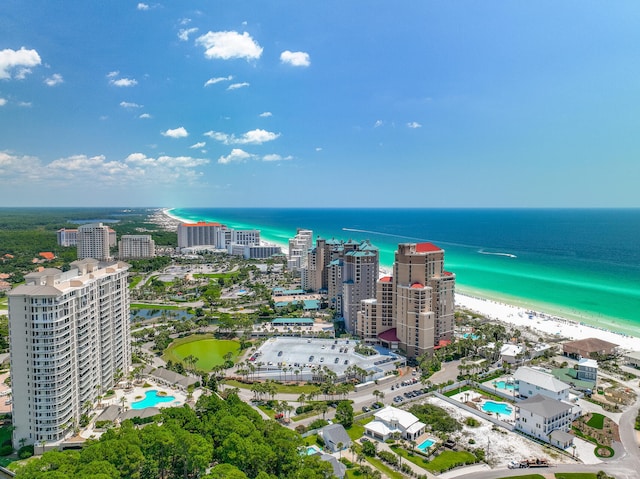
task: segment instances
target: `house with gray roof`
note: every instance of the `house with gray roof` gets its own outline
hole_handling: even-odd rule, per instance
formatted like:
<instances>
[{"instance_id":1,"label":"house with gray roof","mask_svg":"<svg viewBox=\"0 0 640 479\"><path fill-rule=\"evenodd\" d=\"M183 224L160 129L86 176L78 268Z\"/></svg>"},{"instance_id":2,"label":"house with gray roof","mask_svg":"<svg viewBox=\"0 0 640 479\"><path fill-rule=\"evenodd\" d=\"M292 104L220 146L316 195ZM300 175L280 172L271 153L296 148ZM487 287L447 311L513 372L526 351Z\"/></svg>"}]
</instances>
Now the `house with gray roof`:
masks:
<instances>
[{"instance_id":1,"label":"house with gray roof","mask_svg":"<svg viewBox=\"0 0 640 479\"><path fill-rule=\"evenodd\" d=\"M336 458L334 456L327 454L321 454L320 457L321 460L329 462L333 468L333 475L339 479L343 479L346 474L346 466Z\"/></svg>"},{"instance_id":2,"label":"house with gray roof","mask_svg":"<svg viewBox=\"0 0 640 479\"><path fill-rule=\"evenodd\" d=\"M516 404L516 415L515 430L566 450L572 443L573 439L567 435L574 417L574 405L538 394Z\"/></svg>"},{"instance_id":3,"label":"house with gray roof","mask_svg":"<svg viewBox=\"0 0 640 479\"><path fill-rule=\"evenodd\" d=\"M337 452L341 450L347 449L351 446L352 442L345 429L342 424L332 424L326 426L321 429L320 433L325 443L325 447L333 453ZM339 447L340 443L342 447Z\"/></svg>"},{"instance_id":4,"label":"house with gray roof","mask_svg":"<svg viewBox=\"0 0 640 479\"><path fill-rule=\"evenodd\" d=\"M542 395L551 399L558 400L567 400L569 396L570 385L559 380L551 374L539 369L526 366L517 369L513 375L516 394L520 399L524 399L532 397L536 395Z\"/></svg>"}]
</instances>

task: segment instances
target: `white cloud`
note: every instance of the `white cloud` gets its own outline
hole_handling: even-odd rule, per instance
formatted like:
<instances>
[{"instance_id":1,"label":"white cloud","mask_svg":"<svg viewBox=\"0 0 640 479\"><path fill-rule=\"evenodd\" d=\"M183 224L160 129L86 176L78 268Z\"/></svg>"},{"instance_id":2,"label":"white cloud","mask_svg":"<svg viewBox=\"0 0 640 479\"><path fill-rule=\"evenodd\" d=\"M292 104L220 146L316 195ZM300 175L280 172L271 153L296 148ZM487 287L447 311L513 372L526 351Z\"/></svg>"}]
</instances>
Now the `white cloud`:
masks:
<instances>
[{"instance_id":1,"label":"white cloud","mask_svg":"<svg viewBox=\"0 0 640 479\"><path fill-rule=\"evenodd\" d=\"M381 120L377 120L374 124L374 128L377 128L383 125L383 121Z\"/></svg>"},{"instance_id":2,"label":"white cloud","mask_svg":"<svg viewBox=\"0 0 640 479\"><path fill-rule=\"evenodd\" d=\"M281 53L280 58L281 62L287 64L294 66L306 67L310 66L310 58L308 53L299 51L297 52L293 52L286 50Z\"/></svg>"},{"instance_id":3,"label":"white cloud","mask_svg":"<svg viewBox=\"0 0 640 479\"><path fill-rule=\"evenodd\" d=\"M260 144L274 140L278 138L281 134L271 132L261 129L256 129L244 133L241 137L237 137L234 135L221 132L211 131L205 133L204 135L228 145L245 144Z\"/></svg>"},{"instance_id":4,"label":"white cloud","mask_svg":"<svg viewBox=\"0 0 640 479\"><path fill-rule=\"evenodd\" d=\"M24 79L27 74L32 73L30 68L41 64L41 58L36 50L28 50L21 46L20 50L5 49L0 51L0 79L10 79L12 70L17 69L15 76L16 79Z\"/></svg>"},{"instance_id":5,"label":"white cloud","mask_svg":"<svg viewBox=\"0 0 640 479\"><path fill-rule=\"evenodd\" d=\"M196 39L196 44L201 45L205 48L205 57L213 59L230 59L243 58L247 60L259 59L264 49L246 32L241 34L235 31L230 31L212 32L210 31L206 34L201 36Z\"/></svg>"},{"instance_id":6,"label":"white cloud","mask_svg":"<svg viewBox=\"0 0 640 479\"><path fill-rule=\"evenodd\" d=\"M182 41L188 41L190 35L197 32L198 28L194 27L193 28L183 29L179 30L178 34L178 38Z\"/></svg>"},{"instance_id":7,"label":"white cloud","mask_svg":"<svg viewBox=\"0 0 640 479\"><path fill-rule=\"evenodd\" d=\"M111 84L118 87L129 87L137 85L138 81L134 79L124 78L119 78L121 79L113 80L115 79L110 80L110 84Z\"/></svg>"},{"instance_id":8,"label":"white cloud","mask_svg":"<svg viewBox=\"0 0 640 479\"><path fill-rule=\"evenodd\" d=\"M321 147L316 147L315 150L316 151L318 152L323 150L323 148Z\"/></svg>"},{"instance_id":9,"label":"white cloud","mask_svg":"<svg viewBox=\"0 0 640 479\"><path fill-rule=\"evenodd\" d=\"M248 153L241 149L232 149L231 153L226 156L221 156L218 160L218 164L228 164L232 162L241 162L254 157L254 155Z\"/></svg>"},{"instance_id":10,"label":"white cloud","mask_svg":"<svg viewBox=\"0 0 640 479\"><path fill-rule=\"evenodd\" d=\"M47 86L51 86L52 87L60 84L64 82L62 75L55 73L57 74L54 74L50 77L44 80L44 82Z\"/></svg>"},{"instance_id":11,"label":"white cloud","mask_svg":"<svg viewBox=\"0 0 640 479\"><path fill-rule=\"evenodd\" d=\"M205 145L206 147L206 142L198 142L188 147L192 149L196 149L203 148Z\"/></svg>"},{"instance_id":12,"label":"white cloud","mask_svg":"<svg viewBox=\"0 0 640 479\"><path fill-rule=\"evenodd\" d=\"M123 108L141 108L144 106L133 102L131 102L121 101L119 105Z\"/></svg>"},{"instance_id":13,"label":"white cloud","mask_svg":"<svg viewBox=\"0 0 640 479\"><path fill-rule=\"evenodd\" d=\"M246 82L242 82L240 83L236 83L232 84L227 87L227 90L231 91L234 90L250 86L250 83Z\"/></svg>"},{"instance_id":14,"label":"white cloud","mask_svg":"<svg viewBox=\"0 0 640 479\"><path fill-rule=\"evenodd\" d=\"M205 82L204 86L206 87L210 85L216 84L222 82L229 81L233 80L234 76L230 75L226 77L217 77L211 78Z\"/></svg>"},{"instance_id":15,"label":"white cloud","mask_svg":"<svg viewBox=\"0 0 640 479\"><path fill-rule=\"evenodd\" d=\"M137 10L145 11L150 9L148 8L150 8L148 4L142 3L138 3L137 6Z\"/></svg>"},{"instance_id":16,"label":"white cloud","mask_svg":"<svg viewBox=\"0 0 640 479\"><path fill-rule=\"evenodd\" d=\"M22 101L18 103L18 106L23 107L31 107L33 103L29 102Z\"/></svg>"},{"instance_id":17,"label":"white cloud","mask_svg":"<svg viewBox=\"0 0 640 479\"><path fill-rule=\"evenodd\" d=\"M271 117L272 115L272 113L268 111L266 111L264 112L260 114L259 113L259 117L263 117L263 118L267 117Z\"/></svg>"},{"instance_id":18,"label":"white cloud","mask_svg":"<svg viewBox=\"0 0 640 479\"><path fill-rule=\"evenodd\" d=\"M70 181L82 181L87 184L128 188L135 186L195 183L204 175L197 169L211 162L209 159L180 156L175 157L164 155L154 158L141 153L132 153L123 160L109 160L103 155L75 155L55 160L47 164L42 162L39 158L0 151L0 176L11 181L13 185L27 185L32 187L36 185L68 185Z\"/></svg>"},{"instance_id":19,"label":"white cloud","mask_svg":"<svg viewBox=\"0 0 640 479\"><path fill-rule=\"evenodd\" d=\"M262 160L267 162L278 161L286 161L291 160L294 158L292 156L282 157L281 155L277 154L270 154L262 156Z\"/></svg>"},{"instance_id":20,"label":"white cloud","mask_svg":"<svg viewBox=\"0 0 640 479\"><path fill-rule=\"evenodd\" d=\"M153 117L151 115L147 113L142 113L144 114L140 114L138 118L143 119L149 119Z\"/></svg>"},{"instance_id":21,"label":"white cloud","mask_svg":"<svg viewBox=\"0 0 640 479\"><path fill-rule=\"evenodd\" d=\"M6 105L7 101L5 98L0 98L0 106L2 106Z\"/></svg>"},{"instance_id":22,"label":"white cloud","mask_svg":"<svg viewBox=\"0 0 640 479\"><path fill-rule=\"evenodd\" d=\"M118 71L111 71L105 76L108 78L114 78L118 76L120 72Z\"/></svg>"},{"instance_id":23,"label":"white cloud","mask_svg":"<svg viewBox=\"0 0 640 479\"><path fill-rule=\"evenodd\" d=\"M415 122L411 122L407 123L407 127L414 129L420 128L423 126L419 123L414 121Z\"/></svg>"},{"instance_id":24,"label":"white cloud","mask_svg":"<svg viewBox=\"0 0 640 479\"><path fill-rule=\"evenodd\" d=\"M180 127L173 129L169 129L163 132L162 133L163 136L174 138L183 138L188 136L188 132L187 131L184 127Z\"/></svg>"}]
</instances>

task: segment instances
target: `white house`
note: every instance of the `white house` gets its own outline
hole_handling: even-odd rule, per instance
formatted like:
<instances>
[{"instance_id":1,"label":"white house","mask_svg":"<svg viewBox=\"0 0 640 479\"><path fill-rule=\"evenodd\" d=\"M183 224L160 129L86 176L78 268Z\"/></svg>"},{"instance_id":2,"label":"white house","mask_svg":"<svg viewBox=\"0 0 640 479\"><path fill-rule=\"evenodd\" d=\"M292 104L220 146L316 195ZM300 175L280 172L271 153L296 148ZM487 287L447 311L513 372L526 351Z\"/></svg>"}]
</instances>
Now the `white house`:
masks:
<instances>
[{"instance_id":1,"label":"white house","mask_svg":"<svg viewBox=\"0 0 640 479\"><path fill-rule=\"evenodd\" d=\"M536 438L560 448L565 449L572 444L572 437L567 434L574 416L572 411L573 405L558 400L552 399L539 394L516 404L516 418L515 429Z\"/></svg>"},{"instance_id":2,"label":"white house","mask_svg":"<svg viewBox=\"0 0 640 479\"><path fill-rule=\"evenodd\" d=\"M520 355L524 353L524 348L516 344L507 343L502 346L500 352L500 357L501 361L510 364L514 364L519 361Z\"/></svg>"},{"instance_id":3,"label":"white house","mask_svg":"<svg viewBox=\"0 0 640 479\"><path fill-rule=\"evenodd\" d=\"M516 393L522 400L539 394L551 399L560 400L567 400L569 396L570 385L559 380L551 374L535 368L525 366L517 369L513 375Z\"/></svg>"},{"instance_id":4,"label":"white house","mask_svg":"<svg viewBox=\"0 0 640 479\"><path fill-rule=\"evenodd\" d=\"M365 433L371 437L379 440L384 441L392 437L395 433L399 433L401 437L410 440L414 440L424 433L426 425L418 420L416 416L406 411L388 406L374 413L375 420L365 425Z\"/></svg>"}]
</instances>

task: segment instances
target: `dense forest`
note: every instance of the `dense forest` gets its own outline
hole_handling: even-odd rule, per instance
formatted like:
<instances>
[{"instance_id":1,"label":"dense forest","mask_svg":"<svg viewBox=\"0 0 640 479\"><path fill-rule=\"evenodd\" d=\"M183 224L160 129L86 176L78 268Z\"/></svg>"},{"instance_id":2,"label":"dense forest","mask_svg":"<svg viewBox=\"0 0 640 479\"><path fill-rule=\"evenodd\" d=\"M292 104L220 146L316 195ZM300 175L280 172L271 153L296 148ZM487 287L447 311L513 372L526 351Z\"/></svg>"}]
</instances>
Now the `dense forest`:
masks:
<instances>
[{"instance_id":1,"label":"dense forest","mask_svg":"<svg viewBox=\"0 0 640 479\"><path fill-rule=\"evenodd\" d=\"M301 453L302 440L298 434L271 420L267 421L232 393L225 401L214 395L200 397L194 409L187 407L164 409L152 424L137 427L130 421L125 421L120 428L110 430L97 441L90 441L81 451L47 452L41 457L30 461L17 471L16 479L175 479L179 478L230 479L325 479L333 477L331 464L318 458Z\"/></svg>"},{"instance_id":2,"label":"dense forest","mask_svg":"<svg viewBox=\"0 0 640 479\"><path fill-rule=\"evenodd\" d=\"M177 246L177 237L175 232L161 230L159 226L149 221L149 215L156 211L152 209L79 208L0 208L0 272L12 275L6 281L15 284L22 282L24 274L34 269L33 260L43 251L55 253L56 259L46 264L47 266L66 269L71 262L77 259L75 247L64 247L57 245L56 231L62 228L74 229L80 225L94 221L106 221L119 237L126 234L150 234L158 246Z\"/></svg>"}]
</instances>

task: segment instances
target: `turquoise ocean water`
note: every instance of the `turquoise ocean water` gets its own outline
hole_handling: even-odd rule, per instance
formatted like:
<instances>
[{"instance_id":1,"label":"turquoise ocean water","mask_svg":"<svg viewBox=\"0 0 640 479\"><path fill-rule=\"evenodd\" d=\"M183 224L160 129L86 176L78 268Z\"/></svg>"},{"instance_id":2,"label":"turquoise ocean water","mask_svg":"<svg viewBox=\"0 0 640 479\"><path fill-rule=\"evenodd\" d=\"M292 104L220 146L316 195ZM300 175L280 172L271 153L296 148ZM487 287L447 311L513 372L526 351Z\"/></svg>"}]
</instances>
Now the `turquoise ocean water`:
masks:
<instances>
[{"instance_id":1,"label":"turquoise ocean water","mask_svg":"<svg viewBox=\"0 0 640 479\"><path fill-rule=\"evenodd\" d=\"M264 240L286 245L298 227L312 229L317 237L345 239L370 239L380 250L381 266L388 268L392 265L394 252L399 242L431 241L444 248L446 269L457 274L457 289L463 293L485 297L581 321L604 328L640 336L640 209L598 209L594 210L548 209L268 209L225 209L171 209L172 214L188 221L218 221L231 227L260 229Z\"/></svg>"}]
</instances>

